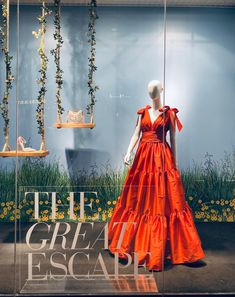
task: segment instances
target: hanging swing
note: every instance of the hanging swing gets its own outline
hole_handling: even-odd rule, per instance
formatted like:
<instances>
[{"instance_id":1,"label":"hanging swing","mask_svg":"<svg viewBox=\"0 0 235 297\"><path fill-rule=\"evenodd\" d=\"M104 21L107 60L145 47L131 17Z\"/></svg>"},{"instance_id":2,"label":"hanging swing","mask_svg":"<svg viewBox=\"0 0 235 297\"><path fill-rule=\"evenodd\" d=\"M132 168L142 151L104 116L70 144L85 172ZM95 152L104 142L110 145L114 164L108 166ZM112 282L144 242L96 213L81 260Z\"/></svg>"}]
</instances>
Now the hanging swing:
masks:
<instances>
[{"instance_id":1,"label":"hanging swing","mask_svg":"<svg viewBox=\"0 0 235 297\"><path fill-rule=\"evenodd\" d=\"M55 39L57 43L55 49L51 50L51 54L54 56L54 60L56 65L56 82L57 86L56 90L57 112L57 119L54 125L54 127L58 129L63 128L91 128L91 129L95 127L94 118L94 106L96 101L95 96L95 92L100 88L94 84L94 73L97 69L97 66L95 64L95 48L96 44L95 33L95 20L98 19L97 10L96 12L97 5L96 0L91 0L89 6L89 11L88 38L88 42L90 46L90 55L88 59L89 61L88 68L88 93L90 98L90 102L86 108L87 112L90 116L90 121L85 123L83 112L81 110L77 112L69 111L67 118L67 122L62 122L62 115L64 111L63 106L62 108L61 91L63 82L62 77L63 72L60 67L60 49L63 42L62 37L60 32L61 0L54 0L55 12L55 17L54 21L55 27L54 39Z\"/></svg>"},{"instance_id":2,"label":"hanging swing","mask_svg":"<svg viewBox=\"0 0 235 297\"><path fill-rule=\"evenodd\" d=\"M9 136L9 114L8 105L9 91L12 87L11 81L13 80L10 63L12 58L9 54L9 0L4 0L2 8L3 10L3 26L0 31L1 35L2 50L5 54L6 72L6 80L4 96L2 101L1 108L3 118L5 123L4 127L5 143L2 152L0 152L0 156L5 157L43 157L47 156L50 152L46 150L45 139L44 116L44 108L46 88L45 89L46 76L47 64L48 60L45 54L44 47L44 37L46 30L46 17L50 12L45 5L45 1L42 0L42 15L38 16L39 23L42 27L37 32L33 31L32 33L37 37L41 36L41 42L40 47L38 50L40 56L41 64L40 74L40 78L37 82L42 85L39 91L38 100L37 112L36 116L38 125L38 132L41 136L41 144L39 150L28 148L24 148L25 139L21 136L17 138L17 143L16 150L11 150L8 140Z\"/></svg>"},{"instance_id":3,"label":"hanging swing","mask_svg":"<svg viewBox=\"0 0 235 297\"><path fill-rule=\"evenodd\" d=\"M12 89L12 82L14 78L11 72L11 62L13 58L13 57L9 55L9 0L3 0L2 7L2 25L0 28L1 49L4 55L4 59L6 68L6 73L5 88L3 98L0 106L3 119L4 123L4 129L3 127L4 132L5 142L3 148L1 153L0 151L0 156L4 155L11 151L11 149L9 143L9 121L10 123L9 114L9 108L8 106L9 102L10 89Z\"/></svg>"}]
</instances>

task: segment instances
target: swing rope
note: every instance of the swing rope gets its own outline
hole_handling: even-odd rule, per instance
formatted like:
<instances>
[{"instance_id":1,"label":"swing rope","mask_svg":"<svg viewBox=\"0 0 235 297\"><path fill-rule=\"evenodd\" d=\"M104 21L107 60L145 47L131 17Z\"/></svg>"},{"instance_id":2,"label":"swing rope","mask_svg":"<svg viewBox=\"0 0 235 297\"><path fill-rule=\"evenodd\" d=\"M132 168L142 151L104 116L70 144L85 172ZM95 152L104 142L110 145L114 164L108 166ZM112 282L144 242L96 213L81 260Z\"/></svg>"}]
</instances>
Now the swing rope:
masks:
<instances>
[{"instance_id":1,"label":"swing rope","mask_svg":"<svg viewBox=\"0 0 235 297\"><path fill-rule=\"evenodd\" d=\"M10 123L9 114L9 101L10 89L12 89L12 82L14 78L11 71L11 62L13 58L14 57L9 55L9 0L3 0L2 7L2 12L3 26L0 27L1 47L2 51L4 55L6 68L6 73L5 88L3 97L2 102L0 106L1 112L4 122L4 130L5 142L4 146L2 150L3 152L12 150L11 149L9 143L9 121Z\"/></svg>"},{"instance_id":2,"label":"swing rope","mask_svg":"<svg viewBox=\"0 0 235 297\"><path fill-rule=\"evenodd\" d=\"M61 34L61 26L60 22L61 16L61 1L59 0L54 0L55 12L54 22L55 28L54 38L56 42L56 47L49 52L54 56L54 60L56 67L56 85L57 83L56 92L57 112L57 123L62 123L62 121L61 117L64 111L64 109L62 106L61 91L63 83L62 75L63 71L60 67L60 50L62 46L63 42L63 40Z\"/></svg>"},{"instance_id":3,"label":"swing rope","mask_svg":"<svg viewBox=\"0 0 235 297\"><path fill-rule=\"evenodd\" d=\"M89 69L88 70L88 92L90 99L90 103L87 105L86 110L87 108L87 113L91 115L91 123L95 122L94 121L94 116L93 112L95 103L97 100L95 99L95 95L96 91L100 88L94 83L94 73L97 69L97 67L95 64L96 43L96 38L95 21L99 18L97 14L97 4L96 0L91 0L90 2L89 9L89 13L88 34L88 43L90 46L90 55L88 59L89 63L88 64Z\"/></svg>"},{"instance_id":4,"label":"swing rope","mask_svg":"<svg viewBox=\"0 0 235 297\"><path fill-rule=\"evenodd\" d=\"M33 31L32 33L36 38L41 37L40 42L40 47L38 51L40 58L40 64L41 66L39 71L40 75L40 78L36 81L41 85L38 96L38 103L36 111L36 117L38 125L38 132L41 136L41 141L40 150L44 151L46 150L45 137L45 123L44 117L45 119L44 111L45 113L45 95L47 90L46 89L46 80L47 78L46 73L47 69L48 59L45 53L45 44L46 22L46 17L51 13L45 4L45 0L42 0L42 13L38 18L40 26L40 28L37 32Z\"/></svg>"}]
</instances>

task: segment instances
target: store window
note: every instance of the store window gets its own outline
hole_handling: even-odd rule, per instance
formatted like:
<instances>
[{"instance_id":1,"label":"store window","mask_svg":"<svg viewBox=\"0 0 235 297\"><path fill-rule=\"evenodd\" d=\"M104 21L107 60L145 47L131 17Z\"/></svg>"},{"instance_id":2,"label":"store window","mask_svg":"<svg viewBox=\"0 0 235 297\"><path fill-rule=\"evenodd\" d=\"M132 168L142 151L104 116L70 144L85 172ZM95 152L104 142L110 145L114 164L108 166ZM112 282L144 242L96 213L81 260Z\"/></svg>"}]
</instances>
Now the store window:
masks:
<instances>
[{"instance_id":1,"label":"store window","mask_svg":"<svg viewBox=\"0 0 235 297\"><path fill-rule=\"evenodd\" d=\"M233 265L227 266L234 257L232 228L234 220L234 118L233 85L235 41L232 30L235 18L234 4L214 2L210 5L198 1L194 3L178 1L49 1L2 0L1 5L1 27L0 86L1 98L0 223L1 294L84 294L112 294L217 293L234 292Z\"/></svg>"}]
</instances>

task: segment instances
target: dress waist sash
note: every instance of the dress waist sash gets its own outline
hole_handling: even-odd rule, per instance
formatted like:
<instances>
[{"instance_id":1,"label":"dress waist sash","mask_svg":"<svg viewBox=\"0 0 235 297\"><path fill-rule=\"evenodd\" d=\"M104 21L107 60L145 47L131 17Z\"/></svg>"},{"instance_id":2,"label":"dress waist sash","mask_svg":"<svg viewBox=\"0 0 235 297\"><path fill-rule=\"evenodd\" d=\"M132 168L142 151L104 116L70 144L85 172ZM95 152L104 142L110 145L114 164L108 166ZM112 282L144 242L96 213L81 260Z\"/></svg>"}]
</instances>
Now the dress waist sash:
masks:
<instances>
[{"instance_id":1,"label":"dress waist sash","mask_svg":"<svg viewBox=\"0 0 235 297\"><path fill-rule=\"evenodd\" d=\"M155 131L144 131L146 132L142 132L142 134L141 141L144 142L163 142L162 138L159 137Z\"/></svg>"}]
</instances>

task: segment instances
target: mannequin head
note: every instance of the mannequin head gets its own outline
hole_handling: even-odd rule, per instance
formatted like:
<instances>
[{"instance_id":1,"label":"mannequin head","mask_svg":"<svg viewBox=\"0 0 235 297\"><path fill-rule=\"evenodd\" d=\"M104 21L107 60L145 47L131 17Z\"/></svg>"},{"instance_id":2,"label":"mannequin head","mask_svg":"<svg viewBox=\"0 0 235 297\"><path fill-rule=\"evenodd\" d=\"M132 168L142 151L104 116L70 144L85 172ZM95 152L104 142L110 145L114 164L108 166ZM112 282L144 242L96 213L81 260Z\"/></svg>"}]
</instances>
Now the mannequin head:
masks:
<instances>
[{"instance_id":1,"label":"mannequin head","mask_svg":"<svg viewBox=\"0 0 235 297\"><path fill-rule=\"evenodd\" d=\"M150 98L154 100L155 99L159 99L160 97L160 95L163 90L163 88L161 82L157 80L153 80L149 82L148 87L148 91Z\"/></svg>"}]
</instances>

